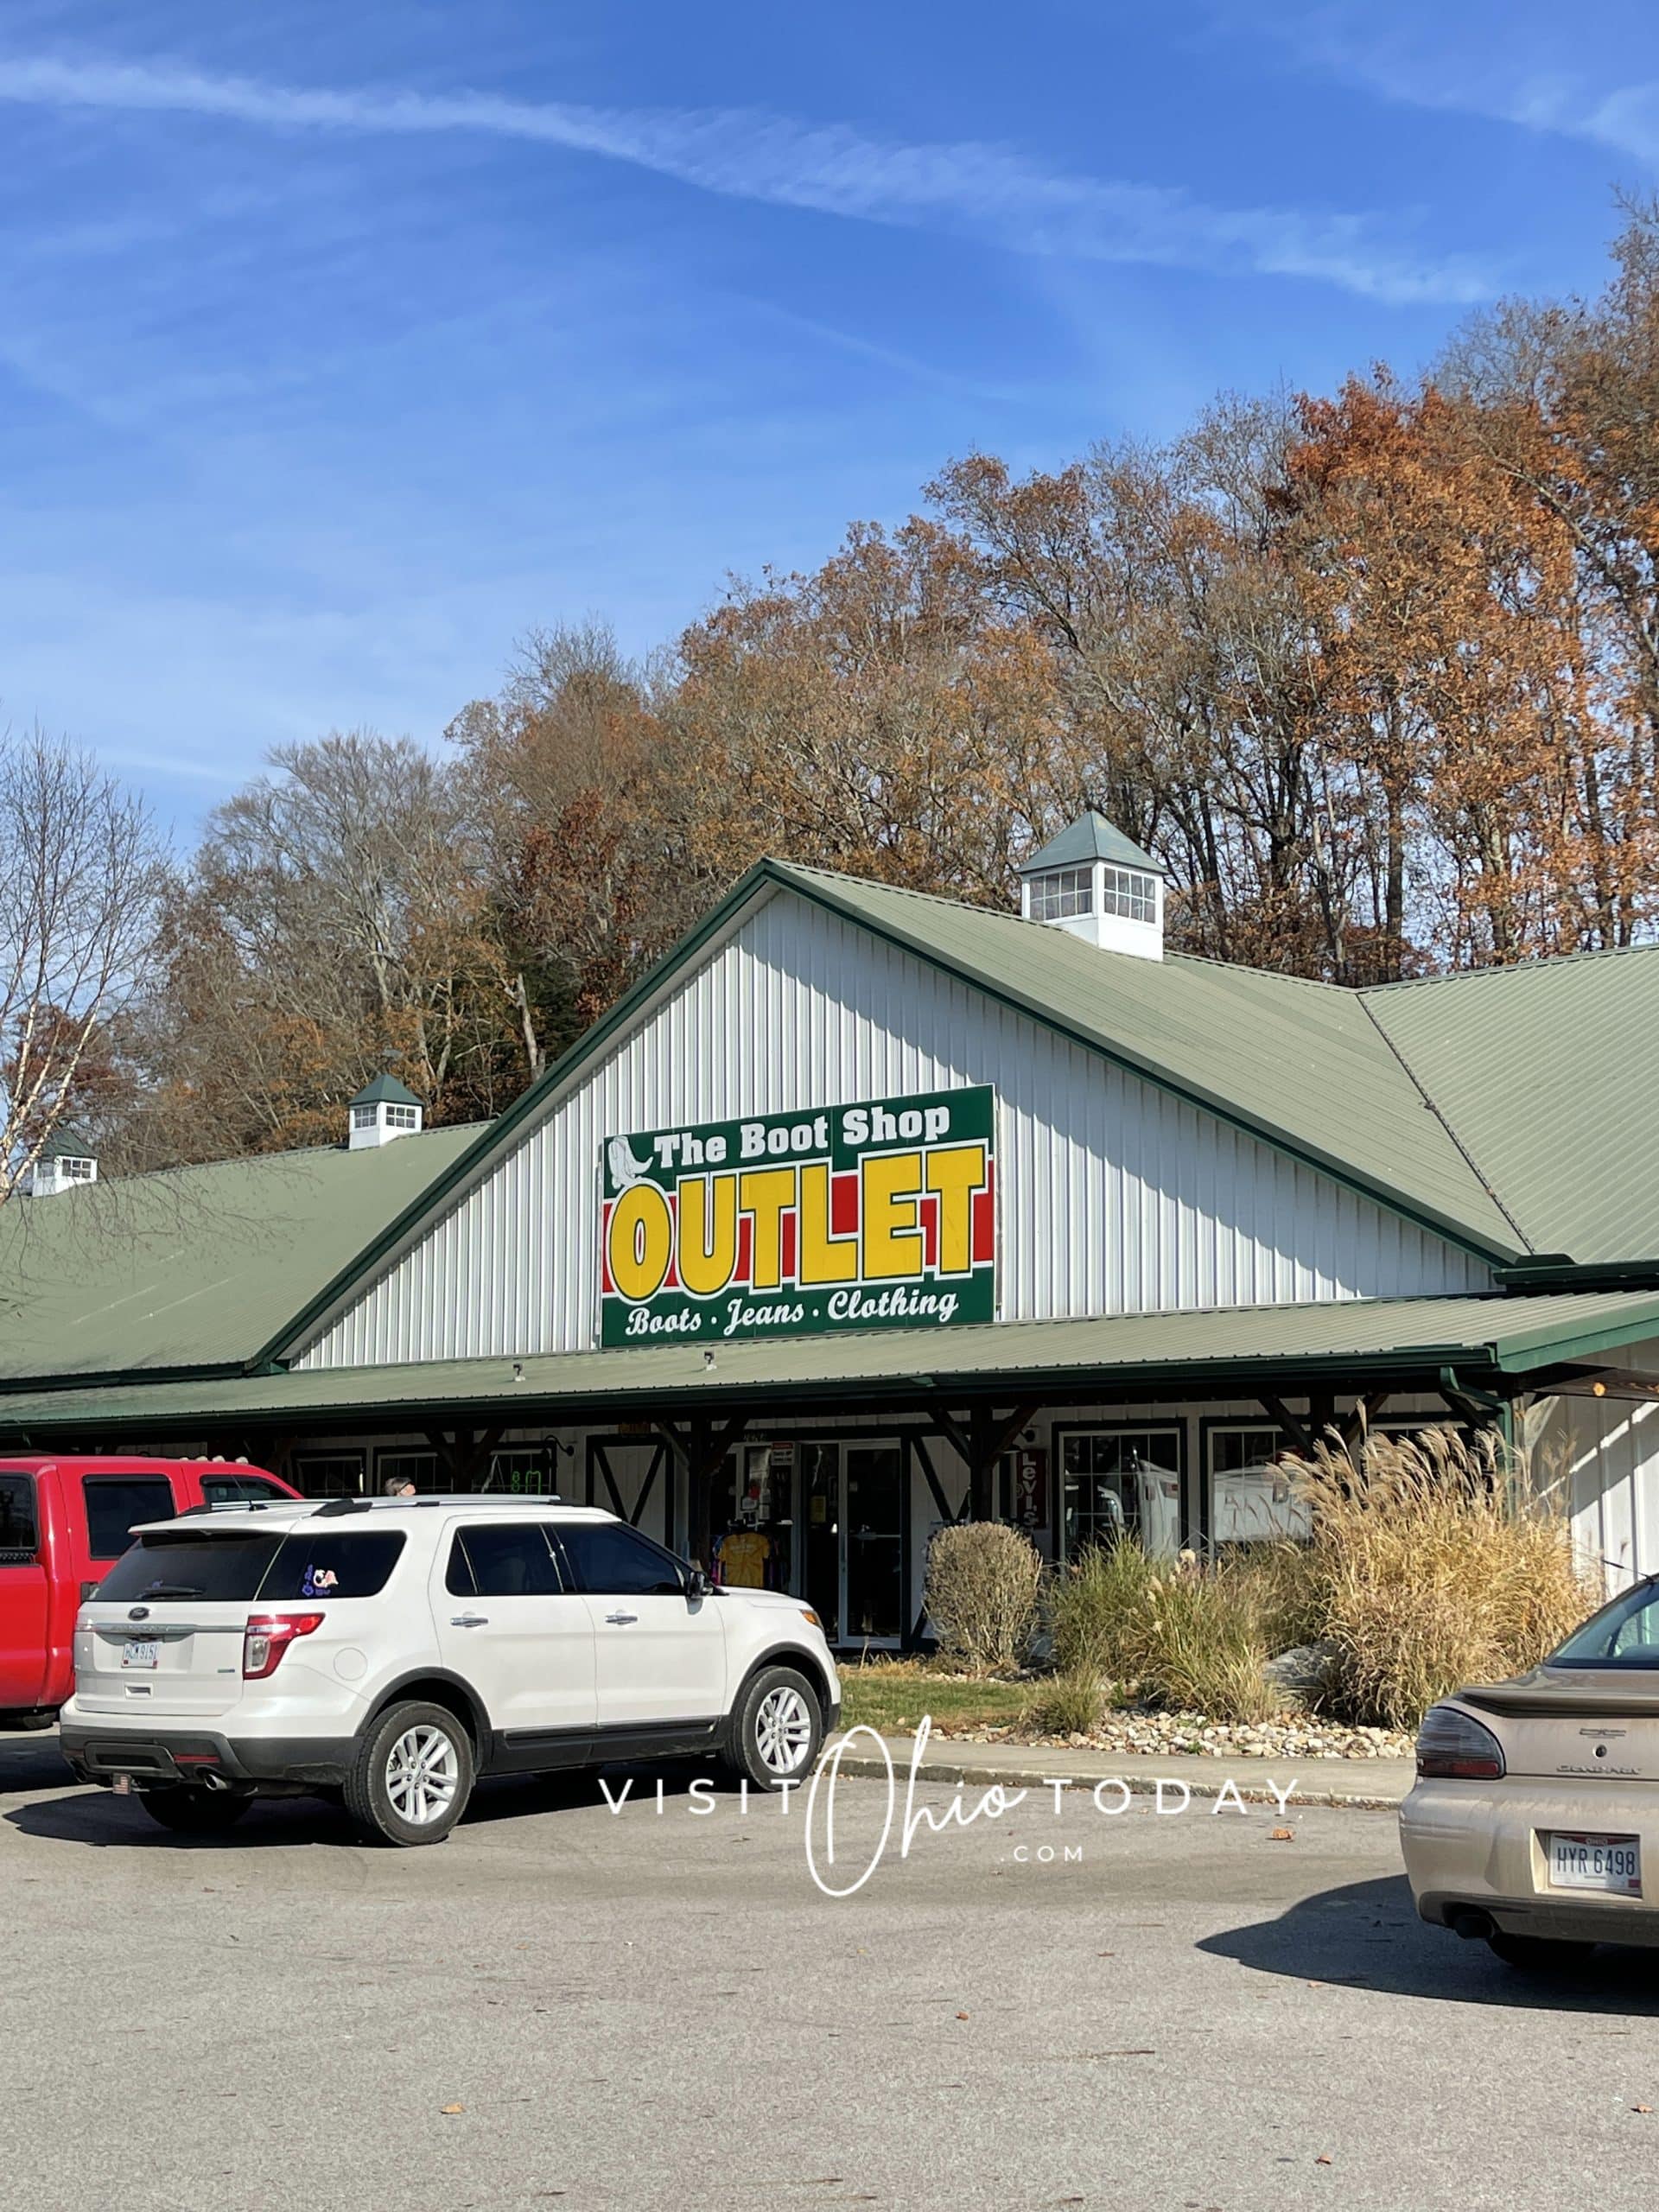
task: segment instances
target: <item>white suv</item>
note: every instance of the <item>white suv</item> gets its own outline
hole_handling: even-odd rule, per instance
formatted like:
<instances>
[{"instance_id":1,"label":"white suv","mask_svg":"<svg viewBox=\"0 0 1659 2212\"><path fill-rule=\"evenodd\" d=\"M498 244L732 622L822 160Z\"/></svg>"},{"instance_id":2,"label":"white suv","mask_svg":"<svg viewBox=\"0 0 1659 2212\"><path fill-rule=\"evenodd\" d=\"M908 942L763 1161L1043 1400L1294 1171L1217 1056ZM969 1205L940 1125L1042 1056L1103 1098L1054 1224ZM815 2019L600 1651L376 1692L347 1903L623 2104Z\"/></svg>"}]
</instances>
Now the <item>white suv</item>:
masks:
<instances>
[{"instance_id":1,"label":"white suv","mask_svg":"<svg viewBox=\"0 0 1659 2212\"><path fill-rule=\"evenodd\" d=\"M477 1774L548 1770L626 1758L715 1755L729 1777L768 1790L805 1778L840 1712L840 1682L817 1615L784 1593L711 1587L702 1574L610 1514L541 1498L442 1497L202 1508L144 1527L76 1619L76 1692L60 1716L64 1755L84 1779L131 1791L168 1827L203 1832L230 1826L257 1794L334 1794L368 1834L405 1846L441 1840L461 1817Z\"/></svg>"}]
</instances>

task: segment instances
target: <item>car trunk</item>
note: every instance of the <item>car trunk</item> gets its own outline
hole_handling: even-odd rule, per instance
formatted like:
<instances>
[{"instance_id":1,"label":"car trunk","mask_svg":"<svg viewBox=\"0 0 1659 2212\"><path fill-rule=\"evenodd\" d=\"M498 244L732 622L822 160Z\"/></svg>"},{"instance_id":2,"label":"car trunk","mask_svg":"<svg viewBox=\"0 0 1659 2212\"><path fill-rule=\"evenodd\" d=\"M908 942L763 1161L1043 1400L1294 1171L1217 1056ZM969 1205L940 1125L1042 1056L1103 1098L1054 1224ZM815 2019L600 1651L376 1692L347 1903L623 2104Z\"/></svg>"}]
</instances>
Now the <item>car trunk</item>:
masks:
<instances>
[{"instance_id":1,"label":"car trunk","mask_svg":"<svg viewBox=\"0 0 1659 2212\"><path fill-rule=\"evenodd\" d=\"M1619 1781L1659 1779L1659 1679L1650 1669L1632 1672L1575 1668L1536 1669L1510 1683L1473 1688L1459 1693L1458 1701L1478 1713L1499 1739L1510 1775Z\"/></svg>"},{"instance_id":2,"label":"car trunk","mask_svg":"<svg viewBox=\"0 0 1659 2212\"><path fill-rule=\"evenodd\" d=\"M231 1710L242 1696L243 1635L256 1598L281 1546L277 1532L251 1534L244 1529L162 1530L146 1535L116 1566L79 1612L76 1637L76 1702L86 1713L154 1713L158 1719L207 1719Z\"/></svg>"}]
</instances>

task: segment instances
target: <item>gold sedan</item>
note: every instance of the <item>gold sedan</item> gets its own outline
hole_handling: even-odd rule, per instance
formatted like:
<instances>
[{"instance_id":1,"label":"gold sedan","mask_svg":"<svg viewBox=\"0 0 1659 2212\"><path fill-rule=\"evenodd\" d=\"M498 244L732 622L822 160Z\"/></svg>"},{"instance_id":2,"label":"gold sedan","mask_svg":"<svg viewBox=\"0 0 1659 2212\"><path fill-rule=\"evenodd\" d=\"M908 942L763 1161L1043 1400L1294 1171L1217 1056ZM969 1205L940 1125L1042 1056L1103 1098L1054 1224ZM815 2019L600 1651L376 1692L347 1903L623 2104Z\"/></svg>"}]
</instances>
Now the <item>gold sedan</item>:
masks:
<instances>
[{"instance_id":1,"label":"gold sedan","mask_svg":"<svg viewBox=\"0 0 1659 2212\"><path fill-rule=\"evenodd\" d=\"M1400 1834L1408 1873L1420 1916L1467 1938L1484 1938L1499 1957L1517 1967L1540 1968L1574 1965L1598 1942L1659 1945L1659 1580L1647 1580L1613 1599L1539 1667L1506 1683L1466 1688L1428 1711L1417 1741L1417 1781L1400 1809Z\"/></svg>"}]
</instances>

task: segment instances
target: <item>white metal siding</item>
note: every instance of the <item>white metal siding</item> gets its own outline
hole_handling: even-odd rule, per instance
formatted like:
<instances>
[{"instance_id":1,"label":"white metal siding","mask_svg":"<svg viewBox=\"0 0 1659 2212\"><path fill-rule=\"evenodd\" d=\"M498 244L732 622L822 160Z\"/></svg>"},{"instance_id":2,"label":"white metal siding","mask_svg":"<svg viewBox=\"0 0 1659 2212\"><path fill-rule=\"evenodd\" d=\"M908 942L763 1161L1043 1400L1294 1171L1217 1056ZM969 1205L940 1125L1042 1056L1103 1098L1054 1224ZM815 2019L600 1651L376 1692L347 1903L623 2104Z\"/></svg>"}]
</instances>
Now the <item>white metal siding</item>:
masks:
<instances>
[{"instance_id":1,"label":"white metal siding","mask_svg":"<svg viewBox=\"0 0 1659 2212\"><path fill-rule=\"evenodd\" d=\"M1659 1403L1574 1396L1548 1402L1535 1462L1541 1483L1564 1482L1576 1550L1586 1571L1601 1580L1610 1594L1659 1569Z\"/></svg>"},{"instance_id":2,"label":"white metal siding","mask_svg":"<svg viewBox=\"0 0 1659 2212\"><path fill-rule=\"evenodd\" d=\"M601 1140L613 1134L982 1083L999 1094L1000 1311L1007 1319L1462 1291L1488 1285L1488 1269L1458 1249L1137 1077L1121 1071L963 982L785 890L777 893L641 1020L406 1257L310 1347L298 1363L334 1367L576 1350L594 1342L597 1160Z\"/></svg>"}]
</instances>

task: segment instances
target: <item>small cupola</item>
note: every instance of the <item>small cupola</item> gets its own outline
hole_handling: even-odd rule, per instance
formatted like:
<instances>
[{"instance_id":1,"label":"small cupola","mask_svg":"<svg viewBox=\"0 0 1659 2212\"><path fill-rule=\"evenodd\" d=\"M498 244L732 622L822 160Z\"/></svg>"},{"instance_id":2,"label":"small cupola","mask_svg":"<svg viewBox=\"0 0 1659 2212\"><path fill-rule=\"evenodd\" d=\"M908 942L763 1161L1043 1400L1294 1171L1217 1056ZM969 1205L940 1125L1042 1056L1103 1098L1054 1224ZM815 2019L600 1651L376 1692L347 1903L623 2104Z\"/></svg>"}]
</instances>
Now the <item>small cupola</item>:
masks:
<instances>
[{"instance_id":1,"label":"small cupola","mask_svg":"<svg viewBox=\"0 0 1659 2212\"><path fill-rule=\"evenodd\" d=\"M1102 949L1160 961L1163 957L1165 871L1161 863L1092 810L1074 821L1020 867L1022 913L1026 918L1053 925Z\"/></svg>"},{"instance_id":2,"label":"small cupola","mask_svg":"<svg viewBox=\"0 0 1659 2212\"><path fill-rule=\"evenodd\" d=\"M28 1186L30 1196L41 1197L57 1194L78 1185L97 1181L99 1164L92 1142L83 1131L69 1123L60 1123L46 1142L29 1173Z\"/></svg>"},{"instance_id":3,"label":"small cupola","mask_svg":"<svg viewBox=\"0 0 1659 2212\"><path fill-rule=\"evenodd\" d=\"M358 1149L385 1145L401 1136L422 1130L424 1111L418 1098L395 1077L383 1072L364 1086L349 1103L348 1149Z\"/></svg>"}]
</instances>

